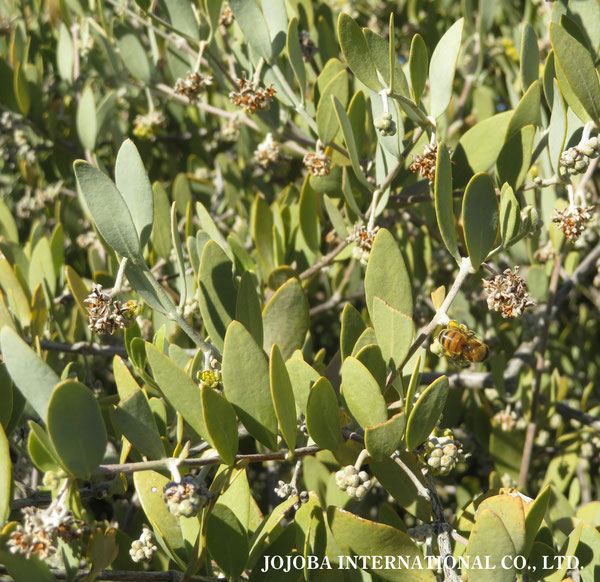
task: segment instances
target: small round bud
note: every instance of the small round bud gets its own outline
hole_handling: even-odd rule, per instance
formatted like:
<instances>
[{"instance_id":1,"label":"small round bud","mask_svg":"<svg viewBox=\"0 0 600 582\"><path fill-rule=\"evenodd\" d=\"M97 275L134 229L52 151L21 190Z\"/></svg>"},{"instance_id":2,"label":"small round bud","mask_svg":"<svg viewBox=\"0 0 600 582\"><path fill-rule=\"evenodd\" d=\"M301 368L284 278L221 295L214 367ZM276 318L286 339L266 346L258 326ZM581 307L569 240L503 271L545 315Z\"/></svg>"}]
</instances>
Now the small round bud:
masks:
<instances>
[{"instance_id":1,"label":"small round bud","mask_svg":"<svg viewBox=\"0 0 600 582\"><path fill-rule=\"evenodd\" d=\"M350 497L355 497L356 495L356 487L347 487L346 492Z\"/></svg>"},{"instance_id":2,"label":"small round bud","mask_svg":"<svg viewBox=\"0 0 600 582\"><path fill-rule=\"evenodd\" d=\"M365 471L360 471L358 475L359 478L361 482L365 483L368 479L369 481L369 476L367 472Z\"/></svg>"},{"instance_id":3,"label":"small round bud","mask_svg":"<svg viewBox=\"0 0 600 582\"><path fill-rule=\"evenodd\" d=\"M58 488L60 481L59 477L57 473L53 471L48 471L44 474L43 481L44 486L52 490Z\"/></svg>"},{"instance_id":4,"label":"small round bud","mask_svg":"<svg viewBox=\"0 0 600 582\"><path fill-rule=\"evenodd\" d=\"M351 465L349 465L343 468L344 474L348 477L354 475L358 473L357 469L353 466Z\"/></svg>"},{"instance_id":5,"label":"small round bud","mask_svg":"<svg viewBox=\"0 0 600 582\"><path fill-rule=\"evenodd\" d=\"M356 490L355 495L356 499L361 500L366 496L367 490L364 486L365 485L361 485L356 488Z\"/></svg>"},{"instance_id":6,"label":"small round bud","mask_svg":"<svg viewBox=\"0 0 600 582\"><path fill-rule=\"evenodd\" d=\"M361 481L358 475L356 473L355 475L349 476L346 480L347 483L349 487L357 487L360 485Z\"/></svg>"},{"instance_id":7,"label":"small round bud","mask_svg":"<svg viewBox=\"0 0 600 582\"><path fill-rule=\"evenodd\" d=\"M432 468L433 469L438 469L441 465L440 458L438 457L430 457L427 462L428 466Z\"/></svg>"}]
</instances>

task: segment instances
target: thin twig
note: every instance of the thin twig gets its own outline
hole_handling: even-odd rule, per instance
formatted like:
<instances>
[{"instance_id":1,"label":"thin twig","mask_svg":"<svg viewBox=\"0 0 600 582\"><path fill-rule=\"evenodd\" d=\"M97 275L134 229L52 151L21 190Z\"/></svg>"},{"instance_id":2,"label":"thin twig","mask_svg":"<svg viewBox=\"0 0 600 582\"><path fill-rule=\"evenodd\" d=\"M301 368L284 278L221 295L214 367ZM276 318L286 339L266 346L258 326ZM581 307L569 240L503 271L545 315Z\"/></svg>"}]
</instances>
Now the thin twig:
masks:
<instances>
[{"instance_id":1,"label":"thin twig","mask_svg":"<svg viewBox=\"0 0 600 582\"><path fill-rule=\"evenodd\" d=\"M392 458L396 464L402 468L416 488L418 495L422 497L428 501L432 501L430 493L428 490L410 468L405 464L397 453L392 454Z\"/></svg>"},{"instance_id":2,"label":"thin twig","mask_svg":"<svg viewBox=\"0 0 600 582\"><path fill-rule=\"evenodd\" d=\"M308 279L318 272L324 267L330 264L335 258L338 255L348 246L349 242L345 240L339 243L334 249L324 256L316 263L311 267L304 271L299 275L299 280L304 280Z\"/></svg>"}]
</instances>

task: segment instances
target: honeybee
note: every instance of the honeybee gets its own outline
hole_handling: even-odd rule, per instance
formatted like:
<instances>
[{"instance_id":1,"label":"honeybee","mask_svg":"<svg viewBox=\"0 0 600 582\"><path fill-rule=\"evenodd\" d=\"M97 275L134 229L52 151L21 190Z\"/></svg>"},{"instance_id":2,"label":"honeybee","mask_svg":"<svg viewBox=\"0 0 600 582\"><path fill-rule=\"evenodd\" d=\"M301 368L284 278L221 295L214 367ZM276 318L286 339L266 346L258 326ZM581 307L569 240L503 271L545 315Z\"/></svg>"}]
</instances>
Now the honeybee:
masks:
<instances>
[{"instance_id":1,"label":"honeybee","mask_svg":"<svg viewBox=\"0 0 600 582\"><path fill-rule=\"evenodd\" d=\"M489 355L489 347L483 342L475 337L474 332L470 330L465 326L454 321L450 321L445 328L440 331L435 342L433 342L438 344L437 349L447 357L455 362L459 365L465 367L473 363L479 363L485 361Z\"/></svg>"}]
</instances>

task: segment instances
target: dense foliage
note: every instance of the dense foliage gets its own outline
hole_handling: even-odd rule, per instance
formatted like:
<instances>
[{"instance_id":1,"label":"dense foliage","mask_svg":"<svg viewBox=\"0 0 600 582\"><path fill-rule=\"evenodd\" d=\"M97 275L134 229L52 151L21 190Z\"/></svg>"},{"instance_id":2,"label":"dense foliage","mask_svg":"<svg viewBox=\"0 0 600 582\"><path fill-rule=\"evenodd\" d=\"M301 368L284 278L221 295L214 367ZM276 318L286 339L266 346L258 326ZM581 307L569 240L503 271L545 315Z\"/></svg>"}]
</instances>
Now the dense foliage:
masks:
<instances>
[{"instance_id":1,"label":"dense foliage","mask_svg":"<svg viewBox=\"0 0 600 582\"><path fill-rule=\"evenodd\" d=\"M600 245L597 214L600 148L600 1L297 0L4 0L0 9L0 346L0 572L19 582L86 579L149 580L283 579L432 581L597 580L600 564L600 392ZM401 556L411 563L354 561L352 557ZM280 570L274 556L294 559L288 573Z\"/></svg>"}]
</instances>

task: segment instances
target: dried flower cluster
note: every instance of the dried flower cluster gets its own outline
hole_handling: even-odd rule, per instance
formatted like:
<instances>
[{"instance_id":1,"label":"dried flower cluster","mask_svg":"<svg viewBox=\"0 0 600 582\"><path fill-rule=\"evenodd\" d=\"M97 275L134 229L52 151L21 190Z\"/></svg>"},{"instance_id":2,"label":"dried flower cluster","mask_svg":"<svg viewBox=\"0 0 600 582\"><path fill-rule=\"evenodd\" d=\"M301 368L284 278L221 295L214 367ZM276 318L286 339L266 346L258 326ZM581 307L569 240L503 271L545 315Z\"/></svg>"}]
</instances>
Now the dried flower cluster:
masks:
<instances>
[{"instance_id":1,"label":"dried flower cluster","mask_svg":"<svg viewBox=\"0 0 600 582\"><path fill-rule=\"evenodd\" d=\"M223 4L221 10L219 18L219 24L227 28L232 24L235 18L228 1L226 0Z\"/></svg>"},{"instance_id":2,"label":"dried flower cluster","mask_svg":"<svg viewBox=\"0 0 600 582\"><path fill-rule=\"evenodd\" d=\"M92 290L88 297L83 301L88 304L88 326L90 330L100 334L108 333L112 335L117 329L126 327L130 324L133 317L137 316L138 307L137 303L133 301L129 301L122 306L118 301L113 301L111 296L102 291L102 286L97 284L93 284Z\"/></svg>"},{"instance_id":3,"label":"dried flower cluster","mask_svg":"<svg viewBox=\"0 0 600 582\"><path fill-rule=\"evenodd\" d=\"M318 49L314 43L310 38L308 32L304 31L300 31L299 35L300 47L302 55L304 61L309 61L318 51Z\"/></svg>"},{"instance_id":4,"label":"dried flower cluster","mask_svg":"<svg viewBox=\"0 0 600 582\"><path fill-rule=\"evenodd\" d=\"M201 93L205 91L213 82L213 77L206 74L195 72L190 72L185 80L180 78L176 81L174 89L175 93L185 96L191 101L197 97Z\"/></svg>"},{"instance_id":5,"label":"dried flower cluster","mask_svg":"<svg viewBox=\"0 0 600 582\"><path fill-rule=\"evenodd\" d=\"M170 482L166 484L163 490L163 496L170 513L177 517L194 517L202 506L213 496L204 485L199 485L193 477L189 475L184 477L178 482Z\"/></svg>"},{"instance_id":6,"label":"dried flower cluster","mask_svg":"<svg viewBox=\"0 0 600 582\"><path fill-rule=\"evenodd\" d=\"M349 242L357 242L357 245L353 252L353 256L362 263L366 264L373 245L374 239L379 227L375 226L370 232L364 224L355 223L353 229L346 239Z\"/></svg>"},{"instance_id":7,"label":"dried flower cluster","mask_svg":"<svg viewBox=\"0 0 600 582\"><path fill-rule=\"evenodd\" d=\"M153 542L153 533L148 527L144 526L143 531L139 539L133 541L130 548L129 553L133 562L140 562L149 561L153 556L157 549L157 547Z\"/></svg>"},{"instance_id":8,"label":"dried flower cluster","mask_svg":"<svg viewBox=\"0 0 600 582\"><path fill-rule=\"evenodd\" d=\"M33 212L39 211L52 204L56 201L63 183L59 182L42 188L37 188L32 192L31 188L27 187L25 195L17 202L15 210L18 218L29 218Z\"/></svg>"},{"instance_id":9,"label":"dried flower cluster","mask_svg":"<svg viewBox=\"0 0 600 582\"><path fill-rule=\"evenodd\" d=\"M259 144L254 154L254 160L257 164L266 169L272 164L279 161L280 151L280 146L278 142L274 141L271 133L268 133L264 141Z\"/></svg>"},{"instance_id":10,"label":"dried flower cluster","mask_svg":"<svg viewBox=\"0 0 600 582\"><path fill-rule=\"evenodd\" d=\"M23 523L16 526L7 542L10 553L23 553L27 559L34 554L43 561L57 552L55 544L57 537L69 542L83 535L85 527L84 522L75 518L63 502L50 505L45 511L35 507L27 507L22 510L23 518Z\"/></svg>"},{"instance_id":11,"label":"dried flower cluster","mask_svg":"<svg viewBox=\"0 0 600 582\"><path fill-rule=\"evenodd\" d=\"M23 122L21 117L10 111L4 111L0 117L0 155L4 160L8 167L12 169L16 167L19 161L23 161L29 165L33 164L36 158L35 151L30 145L25 124Z\"/></svg>"},{"instance_id":12,"label":"dried flower cluster","mask_svg":"<svg viewBox=\"0 0 600 582\"><path fill-rule=\"evenodd\" d=\"M408 168L414 173L419 173L422 177L426 178L431 182L433 182L435 178L436 163L437 157L438 143L425 145L423 155L416 155L413 162Z\"/></svg>"},{"instance_id":13,"label":"dried flower cluster","mask_svg":"<svg viewBox=\"0 0 600 582\"><path fill-rule=\"evenodd\" d=\"M535 305L535 301L530 296L527 291L527 287L525 281L517 274L519 267L517 266L514 273L508 268L504 272L482 282L487 300L488 309L501 312L503 318L517 317L521 317L525 308Z\"/></svg>"},{"instance_id":14,"label":"dried flower cluster","mask_svg":"<svg viewBox=\"0 0 600 582\"><path fill-rule=\"evenodd\" d=\"M230 93L229 96L230 101L237 106L241 107L248 113L253 113L259 110L266 109L269 105L275 93L275 91L272 86L265 88L259 88L256 83L247 80L244 73L242 77L236 80L240 91Z\"/></svg>"},{"instance_id":15,"label":"dried flower cluster","mask_svg":"<svg viewBox=\"0 0 600 582\"><path fill-rule=\"evenodd\" d=\"M505 409L495 414L493 418L496 424L500 427L502 431L507 432L512 431L515 427L517 423L517 413L511 409L509 404Z\"/></svg>"},{"instance_id":16,"label":"dried flower cluster","mask_svg":"<svg viewBox=\"0 0 600 582\"><path fill-rule=\"evenodd\" d=\"M307 153L304 157L303 160L304 165L312 175L320 177L327 176L330 172L331 159L328 155L321 151Z\"/></svg>"},{"instance_id":17,"label":"dried flower cluster","mask_svg":"<svg viewBox=\"0 0 600 582\"><path fill-rule=\"evenodd\" d=\"M552 222L557 223L558 227L565 235L566 239L573 241L577 240L586 228L586 223L591 220L594 206L582 207L584 206L569 206L562 210L554 209L554 213L552 218Z\"/></svg>"},{"instance_id":18,"label":"dried flower cluster","mask_svg":"<svg viewBox=\"0 0 600 582\"><path fill-rule=\"evenodd\" d=\"M420 446L417 451L420 460L428 469L434 475L448 475L457 464L465 458L462 448L462 443L455 440L451 431L448 429L443 431L441 435L431 434L427 441Z\"/></svg>"},{"instance_id":19,"label":"dried flower cluster","mask_svg":"<svg viewBox=\"0 0 600 582\"><path fill-rule=\"evenodd\" d=\"M133 134L137 137L150 140L155 137L161 128L165 126L166 122L165 116L159 111L155 110L152 110L145 114L136 116L134 120L134 127Z\"/></svg>"},{"instance_id":20,"label":"dried flower cluster","mask_svg":"<svg viewBox=\"0 0 600 582\"><path fill-rule=\"evenodd\" d=\"M563 167L567 174L575 175L585 172L589 166L591 159L597 158L600 154L600 139L597 137L593 137L584 144L572 147L562 152L560 159L561 171Z\"/></svg>"},{"instance_id":21,"label":"dried flower cluster","mask_svg":"<svg viewBox=\"0 0 600 582\"><path fill-rule=\"evenodd\" d=\"M337 487L348 494L349 496L358 500L362 500L366 495L372 483L371 479L366 471L359 471L356 467L349 465L337 471L335 478Z\"/></svg>"}]
</instances>

